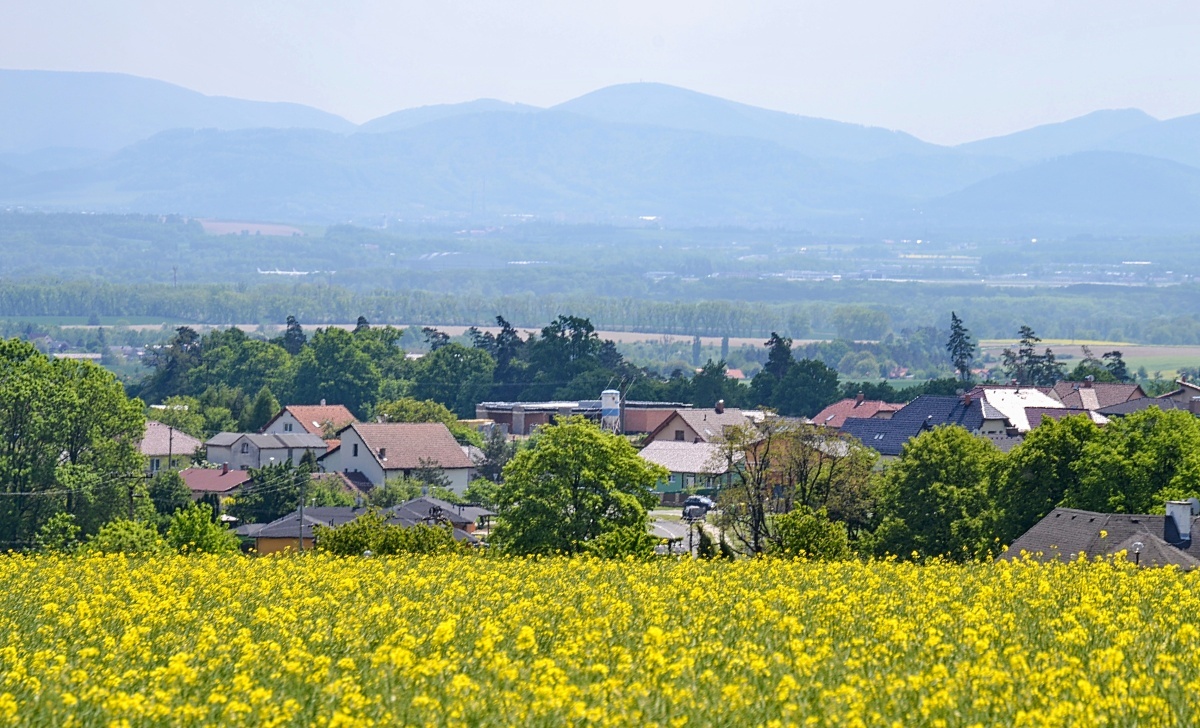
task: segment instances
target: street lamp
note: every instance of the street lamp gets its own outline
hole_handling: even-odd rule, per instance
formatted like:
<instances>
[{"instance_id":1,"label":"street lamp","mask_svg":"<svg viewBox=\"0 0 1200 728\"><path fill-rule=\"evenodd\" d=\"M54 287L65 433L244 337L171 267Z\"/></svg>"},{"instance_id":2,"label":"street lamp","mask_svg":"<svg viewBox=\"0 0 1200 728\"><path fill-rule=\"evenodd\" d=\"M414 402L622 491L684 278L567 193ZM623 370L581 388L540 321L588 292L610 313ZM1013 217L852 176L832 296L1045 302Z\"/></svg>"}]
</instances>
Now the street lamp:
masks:
<instances>
[{"instance_id":1,"label":"street lamp","mask_svg":"<svg viewBox=\"0 0 1200 728\"><path fill-rule=\"evenodd\" d=\"M1140 554L1144 547L1144 543L1139 541L1132 544L1133 550L1135 557L1135 566L1140 566Z\"/></svg>"}]
</instances>

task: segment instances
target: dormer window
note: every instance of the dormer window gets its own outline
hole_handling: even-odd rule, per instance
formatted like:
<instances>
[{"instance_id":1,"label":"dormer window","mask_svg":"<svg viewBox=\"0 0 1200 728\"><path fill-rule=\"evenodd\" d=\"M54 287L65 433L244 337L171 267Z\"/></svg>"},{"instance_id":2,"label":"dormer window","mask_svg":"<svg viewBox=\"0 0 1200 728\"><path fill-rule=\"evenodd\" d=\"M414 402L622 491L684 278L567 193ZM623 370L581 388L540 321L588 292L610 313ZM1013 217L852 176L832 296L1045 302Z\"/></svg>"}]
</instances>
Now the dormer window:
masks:
<instances>
[{"instance_id":1,"label":"dormer window","mask_svg":"<svg viewBox=\"0 0 1200 728\"><path fill-rule=\"evenodd\" d=\"M386 454L386 448L385 448L380 447L378 453L379 451L379 459L381 460L385 460L387 459Z\"/></svg>"}]
</instances>

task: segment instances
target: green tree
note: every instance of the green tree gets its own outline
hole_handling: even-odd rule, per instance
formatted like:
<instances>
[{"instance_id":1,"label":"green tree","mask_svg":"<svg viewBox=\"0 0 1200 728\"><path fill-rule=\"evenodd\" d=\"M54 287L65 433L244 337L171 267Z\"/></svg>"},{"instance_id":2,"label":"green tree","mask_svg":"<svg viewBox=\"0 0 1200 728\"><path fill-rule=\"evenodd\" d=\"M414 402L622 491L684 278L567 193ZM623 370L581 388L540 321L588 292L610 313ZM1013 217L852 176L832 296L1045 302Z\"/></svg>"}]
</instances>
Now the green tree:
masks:
<instances>
[{"instance_id":1,"label":"green tree","mask_svg":"<svg viewBox=\"0 0 1200 728\"><path fill-rule=\"evenodd\" d=\"M924 432L905 445L899 458L884 474L880 496L881 523L875 535L877 550L903 558L940 556L960 560L984 556L993 545L986 523L988 516L988 483L1001 456L994 444L958 426L941 426Z\"/></svg>"},{"instance_id":2,"label":"green tree","mask_svg":"<svg viewBox=\"0 0 1200 728\"><path fill-rule=\"evenodd\" d=\"M150 482L148 494L156 512L162 517L161 522L165 525L176 511L181 510L192 504L191 492L179 474L172 469L158 473Z\"/></svg>"},{"instance_id":3,"label":"green tree","mask_svg":"<svg viewBox=\"0 0 1200 728\"><path fill-rule=\"evenodd\" d=\"M307 337L304 332L302 327L293 315L288 315L286 321L285 330L281 340L282 347L292 356L297 356L304 348L307 342Z\"/></svg>"},{"instance_id":4,"label":"green tree","mask_svg":"<svg viewBox=\"0 0 1200 728\"><path fill-rule=\"evenodd\" d=\"M518 453L504 469L504 483L496 497L500 518L490 541L513 553L578 553L586 542L616 528L625 527L646 529L646 510L656 502L652 486L669 475L664 468L644 461L624 438L605 432L586 420L572 417L559 424L542 428L535 445Z\"/></svg>"},{"instance_id":5,"label":"green tree","mask_svg":"<svg viewBox=\"0 0 1200 728\"><path fill-rule=\"evenodd\" d=\"M802 557L820 560L842 560L850 558L851 554L848 532L845 523L831 520L824 509L814 510L804 505L792 511L776 517L774 526L778 535L769 553L792 557Z\"/></svg>"},{"instance_id":6,"label":"green tree","mask_svg":"<svg viewBox=\"0 0 1200 728\"><path fill-rule=\"evenodd\" d=\"M289 460L281 463L250 470L251 479L229 505L228 512L242 523L268 523L294 511L299 507L302 492L307 492L310 478L308 469L304 467L295 467Z\"/></svg>"},{"instance_id":7,"label":"green tree","mask_svg":"<svg viewBox=\"0 0 1200 728\"><path fill-rule=\"evenodd\" d=\"M1062 505L1096 511L1123 513L1146 513L1163 512L1165 501L1200 495L1200 424L1194 415L1182 410L1163 411L1152 407L1121 418L1115 418L1083 446L1081 455L1074 466L1078 474L1078 489L1066 493Z\"/></svg>"},{"instance_id":8,"label":"green tree","mask_svg":"<svg viewBox=\"0 0 1200 728\"><path fill-rule=\"evenodd\" d=\"M976 346L962 320L952 310L950 334L946 344L946 349L950 356L952 365L959 377L964 382L970 381L971 376L970 365L975 356Z\"/></svg>"},{"instance_id":9,"label":"green tree","mask_svg":"<svg viewBox=\"0 0 1200 728\"><path fill-rule=\"evenodd\" d=\"M1085 446L1100 434L1100 430L1086 414L1060 419L1044 418L1042 424L1030 431L1021 443L1004 458L997 477L992 481L992 500L996 509L997 523L996 534L1003 544L1009 544L1065 500L1069 496L1073 498L1080 492L1080 474L1078 466L1085 456Z\"/></svg>"},{"instance_id":10,"label":"green tree","mask_svg":"<svg viewBox=\"0 0 1200 728\"><path fill-rule=\"evenodd\" d=\"M381 380L380 373L368 356L357 347L353 335L342 328L317 329L310 344L304 348L298 358L295 392L298 400L305 403L315 403L323 400L344 405L359 417L365 416L378 393Z\"/></svg>"},{"instance_id":11,"label":"green tree","mask_svg":"<svg viewBox=\"0 0 1200 728\"><path fill-rule=\"evenodd\" d=\"M149 555L163 552L168 547L166 542L152 523L125 519L115 519L105 524L85 544L84 549L88 551L108 554L119 553L138 555Z\"/></svg>"},{"instance_id":12,"label":"green tree","mask_svg":"<svg viewBox=\"0 0 1200 728\"><path fill-rule=\"evenodd\" d=\"M402 398L379 404L374 408L375 416L389 422L426 423L444 423L459 444L481 447L485 444L482 437L474 428L460 422L457 416L441 403L431 400L419 400L412 398Z\"/></svg>"},{"instance_id":13,"label":"green tree","mask_svg":"<svg viewBox=\"0 0 1200 728\"><path fill-rule=\"evenodd\" d=\"M487 508L493 508L499 491L499 485L490 479L480 478L471 482L463 494L462 500L467 503L472 503L481 505Z\"/></svg>"},{"instance_id":14,"label":"green tree","mask_svg":"<svg viewBox=\"0 0 1200 728\"><path fill-rule=\"evenodd\" d=\"M405 527L387 522L387 516L373 509L349 522L336 527L315 526L314 531L315 542L318 550L338 556L364 556L368 551L375 555L428 554L451 553L460 550L459 544L454 540L452 527L447 524L421 524Z\"/></svg>"},{"instance_id":15,"label":"green tree","mask_svg":"<svg viewBox=\"0 0 1200 728\"><path fill-rule=\"evenodd\" d=\"M626 526L610 530L584 543L584 552L596 557L608 559L623 559L628 558L647 559L653 557L661 540L650 535L645 529L634 526Z\"/></svg>"},{"instance_id":16,"label":"green tree","mask_svg":"<svg viewBox=\"0 0 1200 728\"><path fill-rule=\"evenodd\" d=\"M160 406L146 408L146 418L168 426L194 437L204 439L208 433L206 427L206 420L199 400L193 397L186 397L177 395L169 397L162 402Z\"/></svg>"},{"instance_id":17,"label":"green tree","mask_svg":"<svg viewBox=\"0 0 1200 728\"><path fill-rule=\"evenodd\" d=\"M503 468L516 453L516 443L509 440L500 427L496 426L492 428L490 433L483 445L484 460L479 469L480 476L497 484L501 479Z\"/></svg>"},{"instance_id":18,"label":"green tree","mask_svg":"<svg viewBox=\"0 0 1200 728\"><path fill-rule=\"evenodd\" d=\"M216 554L237 552L239 547L239 539L232 531L213 520L213 513L210 506L203 504L193 504L188 507L177 511L171 519L166 532L166 541L173 548L184 553L211 553Z\"/></svg>"},{"instance_id":19,"label":"green tree","mask_svg":"<svg viewBox=\"0 0 1200 728\"><path fill-rule=\"evenodd\" d=\"M432 400L442 404L459 417L466 418L474 417L476 404L485 399L492 386L495 363L486 352L452 343L440 347L420 359L414 371L412 393L414 398L420 400Z\"/></svg>"},{"instance_id":20,"label":"green tree","mask_svg":"<svg viewBox=\"0 0 1200 728\"><path fill-rule=\"evenodd\" d=\"M268 387L264 385L257 394L241 423L241 431L248 432L258 432L280 411L281 406Z\"/></svg>"},{"instance_id":21,"label":"green tree","mask_svg":"<svg viewBox=\"0 0 1200 728\"><path fill-rule=\"evenodd\" d=\"M408 478L399 477L387 480L383 485L370 490L367 495L369 503L373 506L381 508L390 508L421 496L424 483Z\"/></svg>"},{"instance_id":22,"label":"green tree","mask_svg":"<svg viewBox=\"0 0 1200 728\"><path fill-rule=\"evenodd\" d=\"M839 398L838 373L818 360L804 359L793 363L784 377L777 386L771 403L780 414L795 416L811 417Z\"/></svg>"},{"instance_id":23,"label":"green tree","mask_svg":"<svg viewBox=\"0 0 1200 728\"><path fill-rule=\"evenodd\" d=\"M35 539L35 547L41 551L67 553L74 551L79 545L80 534L82 529L76 524L74 515L61 511L47 520L40 528Z\"/></svg>"},{"instance_id":24,"label":"green tree","mask_svg":"<svg viewBox=\"0 0 1200 728\"><path fill-rule=\"evenodd\" d=\"M136 447L146 428L142 402L129 399L112 374L88 362L68 359L50 360L30 344L14 340L0 341L0 445L0 492L7 495L0 499L0 540L11 545L30 543L45 521L63 510L74 515L85 534L95 533L101 524L128 510L129 486L140 476L146 464Z\"/></svg>"}]
</instances>

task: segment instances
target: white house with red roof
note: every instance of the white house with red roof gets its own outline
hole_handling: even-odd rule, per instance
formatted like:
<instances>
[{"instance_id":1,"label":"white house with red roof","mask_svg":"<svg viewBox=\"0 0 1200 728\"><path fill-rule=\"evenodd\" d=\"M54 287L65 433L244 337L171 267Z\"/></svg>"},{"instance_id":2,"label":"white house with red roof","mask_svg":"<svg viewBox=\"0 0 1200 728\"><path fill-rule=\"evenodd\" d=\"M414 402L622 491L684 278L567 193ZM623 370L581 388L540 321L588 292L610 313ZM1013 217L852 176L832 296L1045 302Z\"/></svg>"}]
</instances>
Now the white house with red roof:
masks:
<instances>
[{"instance_id":1,"label":"white house with red roof","mask_svg":"<svg viewBox=\"0 0 1200 728\"><path fill-rule=\"evenodd\" d=\"M440 468L450 482L450 488L457 493L463 493L468 486L473 463L443 423L359 423L349 425L338 432L339 444L317 460L325 472L359 473L376 488L394 477L411 477L417 470L428 467Z\"/></svg>"},{"instance_id":2,"label":"white house with red roof","mask_svg":"<svg viewBox=\"0 0 1200 728\"><path fill-rule=\"evenodd\" d=\"M287 405L261 429L261 434L291 434L308 433L324 438L327 433L337 432L352 423L357 421L353 414L343 405L327 405L323 403L319 405Z\"/></svg>"}]
</instances>

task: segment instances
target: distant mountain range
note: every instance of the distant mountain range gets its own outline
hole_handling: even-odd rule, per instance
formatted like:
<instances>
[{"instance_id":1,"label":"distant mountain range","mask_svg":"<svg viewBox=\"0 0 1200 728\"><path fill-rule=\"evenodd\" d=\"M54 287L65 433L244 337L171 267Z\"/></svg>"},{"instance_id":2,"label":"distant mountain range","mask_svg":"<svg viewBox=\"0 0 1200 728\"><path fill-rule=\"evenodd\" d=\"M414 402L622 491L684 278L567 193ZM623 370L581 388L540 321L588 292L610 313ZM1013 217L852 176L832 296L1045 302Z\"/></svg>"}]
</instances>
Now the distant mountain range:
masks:
<instances>
[{"instance_id":1,"label":"distant mountain range","mask_svg":"<svg viewBox=\"0 0 1200 728\"><path fill-rule=\"evenodd\" d=\"M953 147L930 144L906 133L766 110L670 86L644 83L607 87L548 109L487 99L404 110L358 125L311 107L206 96L171 84L116 74L0 70L0 205L51 209L125 211L313 222L383 219L495 219L508 214L619 224L653 216L670 225L782 225L830 232L893 235L1200 231L1200 114L1161 121L1137 110L1099 111L1079 118Z\"/></svg>"}]
</instances>

